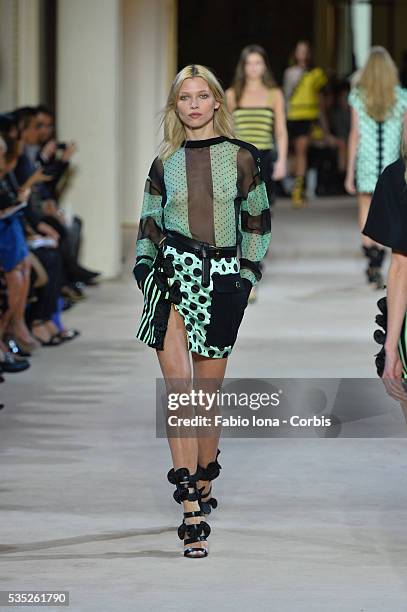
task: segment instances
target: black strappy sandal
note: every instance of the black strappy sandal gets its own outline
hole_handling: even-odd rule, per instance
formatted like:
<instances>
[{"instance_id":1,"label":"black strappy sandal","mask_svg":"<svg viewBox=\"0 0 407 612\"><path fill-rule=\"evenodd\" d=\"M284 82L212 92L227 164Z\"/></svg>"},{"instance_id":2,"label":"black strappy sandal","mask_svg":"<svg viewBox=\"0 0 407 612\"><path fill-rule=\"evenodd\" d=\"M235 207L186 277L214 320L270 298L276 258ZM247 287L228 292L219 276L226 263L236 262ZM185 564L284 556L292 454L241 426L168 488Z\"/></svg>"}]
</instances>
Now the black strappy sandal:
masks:
<instances>
[{"instance_id":1,"label":"black strappy sandal","mask_svg":"<svg viewBox=\"0 0 407 612\"><path fill-rule=\"evenodd\" d=\"M180 468L176 470L172 469L167 474L168 481L177 487L173 495L175 501L180 504L184 501L192 502L196 502L197 508L196 510L183 513L183 522L178 529L178 534L179 538L184 540L184 545L189 547L184 548L184 556L191 558L203 558L208 556L208 550L206 547L188 546L198 542L205 542L211 531L210 527L204 520L197 523L187 523L186 521L191 518L200 517L204 516L199 504L201 495L196 486L198 473L191 475L188 468Z\"/></svg>"},{"instance_id":2,"label":"black strappy sandal","mask_svg":"<svg viewBox=\"0 0 407 612\"><path fill-rule=\"evenodd\" d=\"M217 478L220 474L221 466L218 462L217 458L221 451L218 448L215 460L209 463L206 468L204 468L198 464L198 480L207 481L211 481ZM218 504L217 499L211 496L212 487L210 484L209 490L204 494L205 486L201 487L199 490L201 496L200 499L199 504L204 516L208 516L211 512L211 510L216 508Z\"/></svg>"}]
</instances>

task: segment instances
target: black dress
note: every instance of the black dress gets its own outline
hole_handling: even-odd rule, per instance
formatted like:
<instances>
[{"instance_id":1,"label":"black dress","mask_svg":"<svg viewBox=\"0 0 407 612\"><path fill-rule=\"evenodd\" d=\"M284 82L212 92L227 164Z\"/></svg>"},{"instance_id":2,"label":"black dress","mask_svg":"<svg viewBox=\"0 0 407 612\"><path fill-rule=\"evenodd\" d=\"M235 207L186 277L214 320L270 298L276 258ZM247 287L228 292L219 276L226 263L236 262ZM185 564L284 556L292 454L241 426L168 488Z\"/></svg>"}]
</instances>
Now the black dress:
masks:
<instances>
[{"instance_id":1,"label":"black dress","mask_svg":"<svg viewBox=\"0 0 407 612\"><path fill-rule=\"evenodd\" d=\"M401 158L385 168L378 180L373 196L366 224L362 233L379 243L389 247L393 250L407 254L407 184L405 178L406 167L403 159ZM403 367L403 379L407 379L407 315L402 326L398 347ZM375 332L375 339L381 344L385 344L387 327L387 310L386 297L377 302L382 314L376 318L377 323L383 327L385 333ZM383 374L385 359L385 351L383 347L376 357L376 365L379 376Z\"/></svg>"},{"instance_id":2,"label":"black dress","mask_svg":"<svg viewBox=\"0 0 407 612\"><path fill-rule=\"evenodd\" d=\"M396 251L407 253L407 184L405 178L405 162L400 158L385 168L379 178L373 195L367 220L362 233L379 243Z\"/></svg>"}]
</instances>

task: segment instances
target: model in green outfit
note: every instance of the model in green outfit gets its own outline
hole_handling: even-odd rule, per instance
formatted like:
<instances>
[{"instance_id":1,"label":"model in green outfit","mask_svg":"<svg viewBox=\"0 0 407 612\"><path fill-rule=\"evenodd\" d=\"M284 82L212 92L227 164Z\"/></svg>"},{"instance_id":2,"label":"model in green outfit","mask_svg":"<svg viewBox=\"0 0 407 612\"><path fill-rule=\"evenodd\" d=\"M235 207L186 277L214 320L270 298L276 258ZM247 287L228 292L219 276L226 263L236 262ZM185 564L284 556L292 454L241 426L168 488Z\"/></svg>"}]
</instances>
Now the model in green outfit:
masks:
<instances>
[{"instance_id":1,"label":"model in green outfit","mask_svg":"<svg viewBox=\"0 0 407 612\"><path fill-rule=\"evenodd\" d=\"M260 173L260 158L258 150L250 144L234 139L231 117L227 109L224 92L214 75L204 66L192 65L183 69L174 79L164 113L164 140L159 156L154 160L147 179L138 235L134 274L144 296L144 306L137 337L156 350L168 393L182 393L204 386L206 392L216 392L223 382L228 358L233 348L251 289L261 278L261 261L267 250L271 236L270 212L266 188ZM208 555L206 539L210 532L209 524L204 520L217 503L211 495L211 481L219 475L218 451L219 431L215 429L202 433L190 429L168 434L174 467L168 472L168 480L176 485L175 500L184 506L184 520L177 533L184 542L184 556L203 557Z\"/></svg>"}]
</instances>

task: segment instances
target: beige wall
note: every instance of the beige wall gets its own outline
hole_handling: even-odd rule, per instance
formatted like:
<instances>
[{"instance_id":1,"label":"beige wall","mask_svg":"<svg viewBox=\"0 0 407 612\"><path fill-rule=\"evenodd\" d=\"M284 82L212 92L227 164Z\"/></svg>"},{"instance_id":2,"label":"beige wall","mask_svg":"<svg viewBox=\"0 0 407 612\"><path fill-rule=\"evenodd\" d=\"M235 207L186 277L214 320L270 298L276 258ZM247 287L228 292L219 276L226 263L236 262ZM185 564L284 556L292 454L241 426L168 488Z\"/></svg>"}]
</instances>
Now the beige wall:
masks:
<instances>
[{"instance_id":1,"label":"beige wall","mask_svg":"<svg viewBox=\"0 0 407 612\"><path fill-rule=\"evenodd\" d=\"M63 204L84 219L84 264L103 271L106 276L114 276L120 271L121 239L120 227L124 223L136 227L139 217L146 175L156 152L159 141L159 112L165 102L170 78L175 67L174 0L59 0L58 13L58 86L57 97L58 131L62 139L72 138L78 141L79 149L75 162L77 172Z\"/></svg>"},{"instance_id":2,"label":"beige wall","mask_svg":"<svg viewBox=\"0 0 407 612\"><path fill-rule=\"evenodd\" d=\"M85 265L103 271L108 278L120 272L121 224L135 226L139 218L145 179L161 138L159 127L159 114L165 103L169 85L176 72L176 0L58 0L57 49L57 101L58 135L61 140L75 139L80 147L73 163L75 173L62 203L67 210L82 217L84 221L83 261ZM42 0L0 0L0 110L8 110L18 105L40 103L40 13Z\"/></svg>"},{"instance_id":3,"label":"beige wall","mask_svg":"<svg viewBox=\"0 0 407 612\"><path fill-rule=\"evenodd\" d=\"M0 0L0 112L14 109L18 106L39 104L40 100L40 0Z\"/></svg>"},{"instance_id":4,"label":"beige wall","mask_svg":"<svg viewBox=\"0 0 407 612\"><path fill-rule=\"evenodd\" d=\"M120 62L120 0L59 0L58 10L57 91L57 109L59 138L63 140L73 139L78 143L79 149L75 159L76 174L64 201L64 206L81 216L84 222L84 239L83 260L85 265L103 272L106 277L114 277L120 270L120 208L121 194L119 122L120 112L119 66Z\"/></svg>"},{"instance_id":5,"label":"beige wall","mask_svg":"<svg viewBox=\"0 0 407 612\"><path fill-rule=\"evenodd\" d=\"M16 57L17 46L15 38L15 34L17 27L17 6L14 0L0 0L0 112L14 109L17 96L17 80L16 69L17 55Z\"/></svg>"},{"instance_id":6,"label":"beige wall","mask_svg":"<svg viewBox=\"0 0 407 612\"><path fill-rule=\"evenodd\" d=\"M40 103L40 0L18 0L17 4L18 18L18 34L17 38L18 44L17 60L18 66L17 79L17 106L26 105L34 105Z\"/></svg>"},{"instance_id":7,"label":"beige wall","mask_svg":"<svg viewBox=\"0 0 407 612\"><path fill-rule=\"evenodd\" d=\"M122 0L123 43L122 124L123 199L122 212L122 221L126 224L135 224L138 220L146 176L150 165L156 154L161 135L159 128L160 112L165 103L169 84L175 74L175 10L176 2L172 0Z\"/></svg>"}]
</instances>

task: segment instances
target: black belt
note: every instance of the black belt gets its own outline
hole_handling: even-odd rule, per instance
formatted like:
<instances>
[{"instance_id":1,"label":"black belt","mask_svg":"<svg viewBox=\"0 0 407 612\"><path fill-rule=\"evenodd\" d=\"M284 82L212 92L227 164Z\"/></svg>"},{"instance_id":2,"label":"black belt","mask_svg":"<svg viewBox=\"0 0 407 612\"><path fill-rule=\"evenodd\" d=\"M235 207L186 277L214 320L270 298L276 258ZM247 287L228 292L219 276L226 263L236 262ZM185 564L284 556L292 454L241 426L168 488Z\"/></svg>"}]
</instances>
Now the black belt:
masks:
<instances>
[{"instance_id":1,"label":"black belt","mask_svg":"<svg viewBox=\"0 0 407 612\"><path fill-rule=\"evenodd\" d=\"M185 236L177 232L167 231L166 235L162 242L170 246L195 254L198 258L202 259L202 286L208 287L210 283L210 258L237 257L237 246L223 247L217 247L208 243L196 240Z\"/></svg>"}]
</instances>

